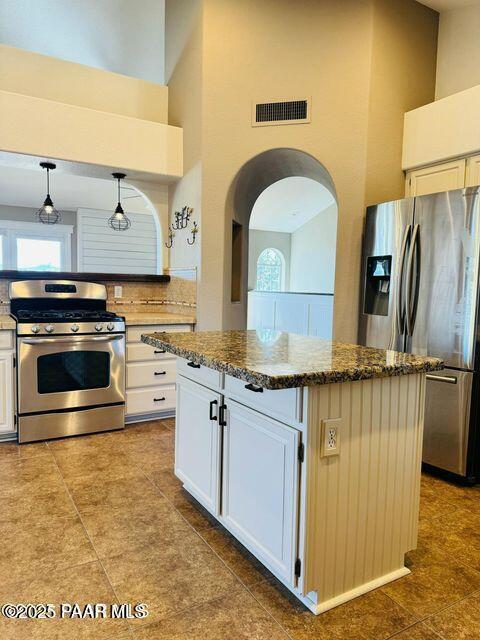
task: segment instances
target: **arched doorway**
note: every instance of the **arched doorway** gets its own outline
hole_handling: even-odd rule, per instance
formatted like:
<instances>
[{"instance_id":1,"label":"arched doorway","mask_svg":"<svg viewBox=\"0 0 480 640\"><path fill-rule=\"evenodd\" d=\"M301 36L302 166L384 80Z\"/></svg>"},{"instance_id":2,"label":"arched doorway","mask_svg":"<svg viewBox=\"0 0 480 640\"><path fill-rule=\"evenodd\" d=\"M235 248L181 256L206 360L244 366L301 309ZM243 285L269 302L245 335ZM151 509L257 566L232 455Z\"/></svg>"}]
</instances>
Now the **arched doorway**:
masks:
<instances>
[{"instance_id":1,"label":"arched doorway","mask_svg":"<svg viewBox=\"0 0 480 640\"><path fill-rule=\"evenodd\" d=\"M246 163L238 173L231 186L227 203L227 214L231 219L231 253L227 252L228 268L231 275L230 299L226 309L226 327L278 329L327 337L332 336L334 283L338 210L335 186L327 169L314 157L297 149L280 148L263 152Z\"/></svg>"}]
</instances>

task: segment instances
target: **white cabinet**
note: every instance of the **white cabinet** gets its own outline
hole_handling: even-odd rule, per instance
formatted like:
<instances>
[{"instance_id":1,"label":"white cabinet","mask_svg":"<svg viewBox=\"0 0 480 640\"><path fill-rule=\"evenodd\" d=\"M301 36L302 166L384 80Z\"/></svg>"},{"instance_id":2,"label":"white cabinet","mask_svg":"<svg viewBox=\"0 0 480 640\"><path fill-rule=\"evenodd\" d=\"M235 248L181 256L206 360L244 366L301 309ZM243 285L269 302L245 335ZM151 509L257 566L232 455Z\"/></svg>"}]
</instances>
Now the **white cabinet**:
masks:
<instances>
[{"instance_id":1,"label":"white cabinet","mask_svg":"<svg viewBox=\"0 0 480 640\"><path fill-rule=\"evenodd\" d=\"M14 336L12 330L0 330L0 437L10 436L14 436L16 432L15 415L15 386L14 363Z\"/></svg>"},{"instance_id":2,"label":"white cabinet","mask_svg":"<svg viewBox=\"0 0 480 640\"><path fill-rule=\"evenodd\" d=\"M270 416L281 421L294 426L302 421L302 409L303 397L302 388L295 388L276 390L270 390L262 388L257 385L249 384L244 381L229 375L225 375L225 393L240 403L247 406L252 407L266 415Z\"/></svg>"},{"instance_id":3,"label":"white cabinet","mask_svg":"<svg viewBox=\"0 0 480 640\"><path fill-rule=\"evenodd\" d=\"M404 554L416 547L422 433L425 374L353 381L263 393L245 389L245 383L226 374L222 388L212 389L206 385L207 375L203 372L200 380L191 379L193 369L185 366L177 379L176 473L188 491L211 512L220 523L253 554L314 613L318 614L409 573L404 564ZM333 421L338 430L337 451L326 453L324 448ZM296 405L302 396L304 409L302 422L295 421ZM273 411L282 413L282 418L270 415ZM390 438L393 423L397 437ZM383 415L394 417L385 423Z\"/></svg>"},{"instance_id":4,"label":"white cabinet","mask_svg":"<svg viewBox=\"0 0 480 640\"><path fill-rule=\"evenodd\" d=\"M176 358L162 350L141 342L141 335L148 333L175 332L187 332L192 330L191 325L144 325L127 327L126 366L126 414L128 423L159 417L173 416L175 409L175 397L174 388L176 369Z\"/></svg>"},{"instance_id":5,"label":"white cabinet","mask_svg":"<svg viewBox=\"0 0 480 640\"><path fill-rule=\"evenodd\" d=\"M208 509L215 515L219 515L220 493L221 426L219 424L219 411L222 401L221 395L179 375L177 382L177 402L175 452L175 473L189 491Z\"/></svg>"},{"instance_id":6,"label":"white cabinet","mask_svg":"<svg viewBox=\"0 0 480 640\"><path fill-rule=\"evenodd\" d=\"M0 435L10 433L15 431L14 416L14 381L13 353L0 353Z\"/></svg>"},{"instance_id":7,"label":"white cabinet","mask_svg":"<svg viewBox=\"0 0 480 640\"><path fill-rule=\"evenodd\" d=\"M224 431L222 481L222 521L233 534L263 562L281 578L293 584L297 544L297 529L299 473L298 465L299 431L275 421L228 399L227 422Z\"/></svg>"},{"instance_id":8,"label":"white cabinet","mask_svg":"<svg viewBox=\"0 0 480 640\"><path fill-rule=\"evenodd\" d=\"M219 389L223 388L224 375L220 372L200 364L189 361L183 358L177 358L177 370L179 374L214 389Z\"/></svg>"},{"instance_id":9,"label":"white cabinet","mask_svg":"<svg viewBox=\"0 0 480 640\"><path fill-rule=\"evenodd\" d=\"M292 585L296 583L295 570L297 550L300 472L299 451L301 431L264 415L265 407L255 404L255 409L245 406L239 393L239 403L231 397L232 385L225 384L225 397L219 392L204 386L204 382L186 378L179 366L177 389L175 472L186 488L198 500L258 558L280 578ZM291 417L295 419L298 389L268 392L279 395L279 401L291 404L293 413ZM251 393L257 404L259 394ZM229 382L235 379L227 376ZM244 383L238 381L243 389Z\"/></svg>"},{"instance_id":10,"label":"white cabinet","mask_svg":"<svg viewBox=\"0 0 480 640\"><path fill-rule=\"evenodd\" d=\"M466 161L465 157L454 161L438 164L409 171L406 174L406 181L405 196L418 196L461 188L465 187Z\"/></svg>"},{"instance_id":11,"label":"white cabinet","mask_svg":"<svg viewBox=\"0 0 480 640\"><path fill-rule=\"evenodd\" d=\"M476 155L468 158L467 157L465 187L480 185L480 155Z\"/></svg>"},{"instance_id":12,"label":"white cabinet","mask_svg":"<svg viewBox=\"0 0 480 640\"><path fill-rule=\"evenodd\" d=\"M131 362L126 365L126 384L129 389L170 384L174 384L176 375L176 363L174 359L157 362Z\"/></svg>"}]
</instances>

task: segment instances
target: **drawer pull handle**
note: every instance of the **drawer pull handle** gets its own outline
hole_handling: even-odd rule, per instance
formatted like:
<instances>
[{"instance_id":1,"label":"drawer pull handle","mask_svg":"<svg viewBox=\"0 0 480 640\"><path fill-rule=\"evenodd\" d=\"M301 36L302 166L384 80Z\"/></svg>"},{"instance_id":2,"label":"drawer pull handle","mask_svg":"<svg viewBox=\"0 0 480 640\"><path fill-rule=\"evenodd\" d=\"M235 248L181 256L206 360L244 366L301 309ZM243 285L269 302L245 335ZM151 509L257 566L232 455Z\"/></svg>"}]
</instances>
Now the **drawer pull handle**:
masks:
<instances>
[{"instance_id":1,"label":"drawer pull handle","mask_svg":"<svg viewBox=\"0 0 480 640\"><path fill-rule=\"evenodd\" d=\"M213 415L213 411L214 407L215 406L219 403L218 402L217 400L212 400L210 403L209 419L212 421L216 421L218 418L217 416Z\"/></svg>"},{"instance_id":2,"label":"drawer pull handle","mask_svg":"<svg viewBox=\"0 0 480 640\"><path fill-rule=\"evenodd\" d=\"M451 384L457 384L457 377L453 376L439 376L431 374L427 374L426 377L427 380L435 381L439 382L443 382Z\"/></svg>"},{"instance_id":3,"label":"drawer pull handle","mask_svg":"<svg viewBox=\"0 0 480 640\"><path fill-rule=\"evenodd\" d=\"M164 397L160 397L162 398L154 398L154 402L158 402L165 401L166 398Z\"/></svg>"},{"instance_id":4,"label":"drawer pull handle","mask_svg":"<svg viewBox=\"0 0 480 640\"><path fill-rule=\"evenodd\" d=\"M154 354L164 354L167 352L164 350L154 350Z\"/></svg>"},{"instance_id":5,"label":"drawer pull handle","mask_svg":"<svg viewBox=\"0 0 480 640\"><path fill-rule=\"evenodd\" d=\"M159 372L154 372L154 374L155 376L164 375L166 374L166 371L161 371Z\"/></svg>"},{"instance_id":6,"label":"drawer pull handle","mask_svg":"<svg viewBox=\"0 0 480 640\"><path fill-rule=\"evenodd\" d=\"M187 362L187 366L192 367L190 368L200 369L201 365L193 362Z\"/></svg>"},{"instance_id":7,"label":"drawer pull handle","mask_svg":"<svg viewBox=\"0 0 480 640\"><path fill-rule=\"evenodd\" d=\"M257 393L263 393L264 389L261 387L250 383L245 385L245 389Z\"/></svg>"}]
</instances>

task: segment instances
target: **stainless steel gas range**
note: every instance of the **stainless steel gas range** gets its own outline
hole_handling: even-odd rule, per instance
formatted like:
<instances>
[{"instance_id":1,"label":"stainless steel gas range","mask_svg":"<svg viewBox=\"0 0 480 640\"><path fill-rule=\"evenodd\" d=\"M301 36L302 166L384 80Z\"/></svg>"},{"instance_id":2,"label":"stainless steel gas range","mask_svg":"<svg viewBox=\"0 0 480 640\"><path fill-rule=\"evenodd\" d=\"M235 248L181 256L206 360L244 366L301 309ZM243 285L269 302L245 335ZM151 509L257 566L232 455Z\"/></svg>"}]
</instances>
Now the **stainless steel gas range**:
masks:
<instances>
[{"instance_id":1,"label":"stainless steel gas range","mask_svg":"<svg viewBox=\"0 0 480 640\"><path fill-rule=\"evenodd\" d=\"M21 443L93 432L124 428L125 394L125 319L106 310L106 289L104 285L94 283L60 280L31 280L10 283L11 312L17 323L17 408L18 438Z\"/></svg>"}]
</instances>

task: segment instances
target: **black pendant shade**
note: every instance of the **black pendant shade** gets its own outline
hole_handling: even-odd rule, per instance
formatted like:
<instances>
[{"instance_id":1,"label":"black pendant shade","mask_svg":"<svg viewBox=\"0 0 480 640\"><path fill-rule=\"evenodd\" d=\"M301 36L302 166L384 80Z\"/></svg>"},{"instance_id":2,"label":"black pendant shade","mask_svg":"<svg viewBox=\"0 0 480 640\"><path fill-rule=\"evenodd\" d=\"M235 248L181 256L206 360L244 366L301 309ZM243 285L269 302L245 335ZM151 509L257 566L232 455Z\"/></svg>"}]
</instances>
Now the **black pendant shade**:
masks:
<instances>
[{"instance_id":1,"label":"black pendant shade","mask_svg":"<svg viewBox=\"0 0 480 640\"><path fill-rule=\"evenodd\" d=\"M122 173L112 173L112 176L117 180L118 186L118 202L114 212L112 216L108 220L108 224L113 230L118 231L124 231L128 230L131 226L131 222L125 213L121 205L120 186L120 181L126 177L126 174Z\"/></svg>"},{"instance_id":2,"label":"black pendant shade","mask_svg":"<svg viewBox=\"0 0 480 640\"><path fill-rule=\"evenodd\" d=\"M44 224L55 224L61 221L61 213L55 208L49 192L49 174L50 170L54 170L57 166L53 163L47 162L41 162L40 165L43 169L46 169L47 175L47 195L41 208L36 213L37 221Z\"/></svg>"}]
</instances>

